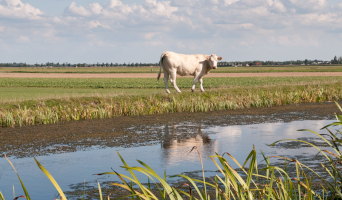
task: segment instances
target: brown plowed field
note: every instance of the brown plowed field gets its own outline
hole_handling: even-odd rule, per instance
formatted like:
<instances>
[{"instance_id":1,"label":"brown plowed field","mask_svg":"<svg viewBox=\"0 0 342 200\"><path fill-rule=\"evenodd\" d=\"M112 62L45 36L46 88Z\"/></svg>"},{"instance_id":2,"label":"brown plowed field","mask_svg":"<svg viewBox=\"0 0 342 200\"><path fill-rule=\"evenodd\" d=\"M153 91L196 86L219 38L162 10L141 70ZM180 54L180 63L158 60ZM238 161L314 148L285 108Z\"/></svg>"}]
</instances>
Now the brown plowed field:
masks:
<instances>
[{"instance_id":1,"label":"brown plowed field","mask_svg":"<svg viewBox=\"0 0 342 200\"><path fill-rule=\"evenodd\" d=\"M157 78L157 73L106 73L102 74L90 73L0 73L0 78L58 78ZM211 73L206 75L205 77L275 77L308 76L342 76L342 72L277 72L273 73ZM191 77L190 75L185 77ZM180 78L181 76L176 75Z\"/></svg>"}]
</instances>

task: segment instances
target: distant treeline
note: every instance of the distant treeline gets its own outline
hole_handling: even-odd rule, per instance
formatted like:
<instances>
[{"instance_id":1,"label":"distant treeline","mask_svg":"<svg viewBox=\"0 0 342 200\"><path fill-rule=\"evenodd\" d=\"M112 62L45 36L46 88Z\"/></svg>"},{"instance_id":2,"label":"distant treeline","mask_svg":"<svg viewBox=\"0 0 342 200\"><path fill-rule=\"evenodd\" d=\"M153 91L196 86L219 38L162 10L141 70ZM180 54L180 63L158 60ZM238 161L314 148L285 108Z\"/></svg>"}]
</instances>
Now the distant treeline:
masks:
<instances>
[{"instance_id":1,"label":"distant treeline","mask_svg":"<svg viewBox=\"0 0 342 200\"><path fill-rule=\"evenodd\" d=\"M20 63L13 62L15 63L0 63L0 67L138 67L155 66L159 66L159 63L102 63L77 63L73 64L69 63L61 63L57 62L57 63L50 62L38 64L38 63L34 64ZM268 66L295 65L317 65L338 64L342 64L342 56L339 57L335 56L331 61L315 60L301 60L281 61L283 62L277 61L246 61L222 62L218 62L218 66L222 67L227 66Z\"/></svg>"}]
</instances>

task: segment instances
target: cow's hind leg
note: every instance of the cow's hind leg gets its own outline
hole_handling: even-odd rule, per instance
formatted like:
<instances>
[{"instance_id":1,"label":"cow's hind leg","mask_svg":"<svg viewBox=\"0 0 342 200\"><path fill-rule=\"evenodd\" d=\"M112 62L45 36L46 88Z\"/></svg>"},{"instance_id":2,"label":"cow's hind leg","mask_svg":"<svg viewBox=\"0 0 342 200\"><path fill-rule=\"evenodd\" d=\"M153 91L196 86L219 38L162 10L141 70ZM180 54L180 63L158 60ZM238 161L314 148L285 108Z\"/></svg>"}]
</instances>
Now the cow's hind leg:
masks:
<instances>
[{"instance_id":1,"label":"cow's hind leg","mask_svg":"<svg viewBox=\"0 0 342 200\"><path fill-rule=\"evenodd\" d=\"M167 94L168 93L170 93L168 86L169 73L164 69L164 79L163 77L164 81Z\"/></svg>"},{"instance_id":2,"label":"cow's hind leg","mask_svg":"<svg viewBox=\"0 0 342 200\"><path fill-rule=\"evenodd\" d=\"M170 81L178 93L181 93L180 89L177 87L176 82L176 70L175 72L171 72L170 75Z\"/></svg>"},{"instance_id":3,"label":"cow's hind leg","mask_svg":"<svg viewBox=\"0 0 342 200\"><path fill-rule=\"evenodd\" d=\"M201 92L204 92L203 85L202 86L203 82L203 81L202 77L199 79L200 87Z\"/></svg>"}]
</instances>

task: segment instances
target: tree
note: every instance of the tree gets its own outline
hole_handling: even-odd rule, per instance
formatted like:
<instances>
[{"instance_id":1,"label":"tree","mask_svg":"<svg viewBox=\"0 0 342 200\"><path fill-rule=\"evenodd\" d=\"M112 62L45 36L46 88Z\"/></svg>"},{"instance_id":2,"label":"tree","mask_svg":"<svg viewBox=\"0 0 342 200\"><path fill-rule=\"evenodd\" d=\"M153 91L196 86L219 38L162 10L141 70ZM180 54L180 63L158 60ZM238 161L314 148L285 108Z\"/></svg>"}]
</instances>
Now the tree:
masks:
<instances>
[{"instance_id":1,"label":"tree","mask_svg":"<svg viewBox=\"0 0 342 200\"><path fill-rule=\"evenodd\" d=\"M333 64L338 64L337 58L336 54L333 61Z\"/></svg>"},{"instance_id":2,"label":"tree","mask_svg":"<svg viewBox=\"0 0 342 200\"><path fill-rule=\"evenodd\" d=\"M307 64L308 66L308 60L306 58L304 62L306 66Z\"/></svg>"}]
</instances>

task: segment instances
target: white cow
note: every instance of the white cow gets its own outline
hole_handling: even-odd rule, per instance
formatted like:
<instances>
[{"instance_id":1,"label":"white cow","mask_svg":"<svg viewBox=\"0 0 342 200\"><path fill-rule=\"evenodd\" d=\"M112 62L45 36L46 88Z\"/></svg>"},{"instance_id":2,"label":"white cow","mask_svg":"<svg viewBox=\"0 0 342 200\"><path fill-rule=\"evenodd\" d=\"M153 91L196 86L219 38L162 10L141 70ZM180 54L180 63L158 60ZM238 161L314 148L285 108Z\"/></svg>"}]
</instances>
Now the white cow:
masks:
<instances>
[{"instance_id":1,"label":"white cow","mask_svg":"<svg viewBox=\"0 0 342 200\"><path fill-rule=\"evenodd\" d=\"M164 81L167 94L170 93L168 86L168 79L170 75L170 80L177 92L182 93L179 89L176 84L176 74L183 76L190 75L194 76L193 85L191 89L193 93L195 90L195 85L198 80L199 82L201 91L204 92L203 86L202 85L203 81L202 79L204 75L208 74L211 69L217 69L217 60L221 60L223 57L217 57L215 54L211 55L204 55L200 54L194 55L189 55L179 54L172 52L167 51L167 52L162 53L160 60L160 70L158 74L157 80L159 80L161 73L161 68L163 68L164 76Z\"/></svg>"}]
</instances>

